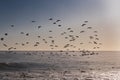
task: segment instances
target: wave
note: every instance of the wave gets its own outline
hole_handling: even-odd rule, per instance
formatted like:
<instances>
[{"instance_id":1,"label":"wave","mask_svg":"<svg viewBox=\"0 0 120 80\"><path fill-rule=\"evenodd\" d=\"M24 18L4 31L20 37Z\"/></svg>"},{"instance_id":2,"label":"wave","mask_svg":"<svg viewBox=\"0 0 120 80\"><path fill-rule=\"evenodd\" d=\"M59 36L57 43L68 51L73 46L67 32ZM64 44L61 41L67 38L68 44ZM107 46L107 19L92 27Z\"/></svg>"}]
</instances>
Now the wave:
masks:
<instances>
[{"instance_id":1,"label":"wave","mask_svg":"<svg viewBox=\"0 0 120 80\"><path fill-rule=\"evenodd\" d=\"M36 69L46 69L50 68L55 67L54 65L45 63L30 63L26 62L14 63L6 63L2 62L4 63L0 63L0 71L3 70L14 70L12 71L17 70L23 70Z\"/></svg>"}]
</instances>

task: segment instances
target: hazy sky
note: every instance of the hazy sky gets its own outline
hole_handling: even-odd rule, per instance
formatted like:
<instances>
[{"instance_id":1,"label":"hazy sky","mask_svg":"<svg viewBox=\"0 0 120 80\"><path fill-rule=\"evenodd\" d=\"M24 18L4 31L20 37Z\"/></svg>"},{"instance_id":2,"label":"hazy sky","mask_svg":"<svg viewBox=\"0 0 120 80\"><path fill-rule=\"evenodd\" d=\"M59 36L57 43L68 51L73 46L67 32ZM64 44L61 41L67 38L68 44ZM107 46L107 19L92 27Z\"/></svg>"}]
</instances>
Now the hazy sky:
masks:
<instances>
[{"instance_id":1,"label":"hazy sky","mask_svg":"<svg viewBox=\"0 0 120 80\"><path fill-rule=\"evenodd\" d=\"M120 50L120 14L120 4L119 6L120 1L118 0L0 0L0 38L4 37L5 39L4 41L0 41L0 50L6 50L9 48L4 47L3 44L7 44L8 47L16 47L18 51L19 50L50 50L50 47L48 46L50 39L46 39L51 35L55 37L56 44L60 46L54 50L64 49L61 47L68 42L60 36L60 33L66 31L67 27L71 27L74 31L74 35L78 34L80 30L78 29L85 20L89 21L87 25L92 27L100 33L98 33L99 35L100 41L102 44L100 50ZM58 23L62 25L62 28L57 28L55 24L54 26L52 23L59 18L62 21ZM90 31L85 34L81 36L83 41L83 42L87 42L88 39L85 37L84 39L84 36L89 36L89 34L93 34ZM71 43L78 47L82 47L83 46L78 45L79 44L79 40ZM87 49L91 49L91 45L87 44L85 46L84 44L83 48ZM27 42L29 40L30 44L23 47L20 44ZM20 34L20 32L30 33L28 37L25 36ZM33 44L35 44L35 42L40 42L40 46L36 47L33 47ZM48 40L48 44L46 44L41 40L44 39ZM42 26L40 30L37 29L37 25L38 26L40 25ZM50 17L54 18L52 22L47 19L52 18ZM49 33L49 30L53 30L53 33ZM37 37L39 34L41 37L39 40ZM33 20L37 22L34 23L30 22ZM15 45L16 41L20 45ZM7 32L8 36L3 35ZM14 27L9 27L14 24Z\"/></svg>"}]
</instances>

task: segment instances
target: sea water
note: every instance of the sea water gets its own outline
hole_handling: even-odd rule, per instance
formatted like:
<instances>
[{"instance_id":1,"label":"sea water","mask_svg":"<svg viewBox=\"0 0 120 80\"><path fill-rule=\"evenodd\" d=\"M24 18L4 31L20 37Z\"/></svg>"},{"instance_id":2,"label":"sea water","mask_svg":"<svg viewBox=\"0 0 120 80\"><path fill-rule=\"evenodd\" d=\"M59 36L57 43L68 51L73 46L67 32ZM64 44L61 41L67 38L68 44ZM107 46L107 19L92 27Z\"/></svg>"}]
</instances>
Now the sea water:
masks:
<instances>
[{"instance_id":1,"label":"sea water","mask_svg":"<svg viewBox=\"0 0 120 80\"><path fill-rule=\"evenodd\" d=\"M1 51L0 54L0 76L0 80L25 80L23 79L30 80L120 80L120 52L116 51L101 51L93 52L96 54L90 55L91 54L85 55L81 55L84 53L77 51L65 51L61 52L57 51L13 51L9 52L5 51Z\"/></svg>"}]
</instances>

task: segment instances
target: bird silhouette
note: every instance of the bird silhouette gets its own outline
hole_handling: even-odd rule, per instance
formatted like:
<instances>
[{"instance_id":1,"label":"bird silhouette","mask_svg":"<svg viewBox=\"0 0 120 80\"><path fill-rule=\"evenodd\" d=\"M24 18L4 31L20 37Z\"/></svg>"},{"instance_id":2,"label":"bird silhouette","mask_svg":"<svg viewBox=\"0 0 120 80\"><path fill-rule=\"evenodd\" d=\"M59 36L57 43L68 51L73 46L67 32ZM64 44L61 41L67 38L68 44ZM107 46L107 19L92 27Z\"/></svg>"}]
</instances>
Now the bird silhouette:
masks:
<instances>
[{"instance_id":1,"label":"bird silhouette","mask_svg":"<svg viewBox=\"0 0 120 80\"><path fill-rule=\"evenodd\" d=\"M58 22L62 20L60 20L55 21Z\"/></svg>"},{"instance_id":2,"label":"bird silhouette","mask_svg":"<svg viewBox=\"0 0 120 80\"><path fill-rule=\"evenodd\" d=\"M81 25L82 27L86 25L87 24L83 24Z\"/></svg>"},{"instance_id":3,"label":"bird silhouette","mask_svg":"<svg viewBox=\"0 0 120 80\"><path fill-rule=\"evenodd\" d=\"M29 36L29 33L26 33L26 36Z\"/></svg>"},{"instance_id":4,"label":"bird silhouette","mask_svg":"<svg viewBox=\"0 0 120 80\"><path fill-rule=\"evenodd\" d=\"M58 25L58 27L61 27L63 25Z\"/></svg>"},{"instance_id":5,"label":"bird silhouette","mask_svg":"<svg viewBox=\"0 0 120 80\"><path fill-rule=\"evenodd\" d=\"M84 31L80 31L80 33L86 32Z\"/></svg>"},{"instance_id":6,"label":"bird silhouette","mask_svg":"<svg viewBox=\"0 0 120 80\"><path fill-rule=\"evenodd\" d=\"M40 38L40 36L36 36L39 38Z\"/></svg>"},{"instance_id":7,"label":"bird silhouette","mask_svg":"<svg viewBox=\"0 0 120 80\"><path fill-rule=\"evenodd\" d=\"M52 30L49 30L49 32L52 32Z\"/></svg>"},{"instance_id":8,"label":"bird silhouette","mask_svg":"<svg viewBox=\"0 0 120 80\"><path fill-rule=\"evenodd\" d=\"M3 39L5 38L1 38L1 41L5 40Z\"/></svg>"},{"instance_id":9,"label":"bird silhouette","mask_svg":"<svg viewBox=\"0 0 120 80\"><path fill-rule=\"evenodd\" d=\"M9 35L7 34L9 33L5 33L5 36Z\"/></svg>"},{"instance_id":10,"label":"bird silhouette","mask_svg":"<svg viewBox=\"0 0 120 80\"><path fill-rule=\"evenodd\" d=\"M53 20L53 18L49 18L49 20Z\"/></svg>"},{"instance_id":11,"label":"bird silhouette","mask_svg":"<svg viewBox=\"0 0 120 80\"><path fill-rule=\"evenodd\" d=\"M67 30L70 30L72 28L67 28Z\"/></svg>"},{"instance_id":12,"label":"bird silhouette","mask_svg":"<svg viewBox=\"0 0 120 80\"><path fill-rule=\"evenodd\" d=\"M56 22L52 23L55 24L56 24Z\"/></svg>"},{"instance_id":13,"label":"bird silhouette","mask_svg":"<svg viewBox=\"0 0 120 80\"><path fill-rule=\"evenodd\" d=\"M20 32L20 34L24 34L24 32Z\"/></svg>"},{"instance_id":14,"label":"bird silhouette","mask_svg":"<svg viewBox=\"0 0 120 80\"><path fill-rule=\"evenodd\" d=\"M88 27L87 29L92 29L92 27Z\"/></svg>"},{"instance_id":15,"label":"bird silhouette","mask_svg":"<svg viewBox=\"0 0 120 80\"><path fill-rule=\"evenodd\" d=\"M98 44L96 43L98 42L94 41L93 40L94 44Z\"/></svg>"},{"instance_id":16,"label":"bird silhouette","mask_svg":"<svg viewBox=\"0 0 120 80\"><path fill-rule=\"evenodd\" d=\"M89 36L90 40L91 39L95 38L93 36Z\"/></svg>"},{"instance_id":17,"label":"bird silhouette","mask_svg":"<svg viewBox=\"0 0 120 80\"><path fill-rule=\"evenodd\" d=\"M94 33L98 33L98 31L94 31Z\"/></svg>"},{"instance_id":18,"label":"bird silhouette","mask_svg":"<svg viewBox=\"0 0 120 80\"><path fill-rule=\"evenodd\" d=\"M8 45L3 43L3 46L8 47L6 46Z\"/></svg>"},{"instance_id":19,"label":"bird silhouette","mask_svg":"<svg viewBox=\"0 0 120 80\"><path fill-rule=\"evenodd\" d=\"M37 22L33 20L34 21L30 21L33 23Z\"/></svg>"},{"instance_id":20,"label":"bird silhouette","mask_svg":"<svg viewBox=\"0 0 120 80\"><path fill-rule=\"evenodd\" d=\"M86 23L88 23L88 21L83 21Z\"/></svg>"},{"instance_id":21,"label":"bird silhouette","mask_svg":"<svg viewBox=\"0 0 120 80\"><path fill-rule=\"evenodd\" d=\"M43 26L38 26L38 30L39 29Z\"/></svg>"},{"instance_id":22,"label":"bird silhouette","mask_svg":"<svg viewBox=\"0 0 120 80\"><path fill-rule=\"evenodd\" d=\"M29 44L29 42L26 42L26 44Z\"/></svg>"},{"instance_id":23,"label":"bird silhouette","mask_svg":"<svg viewBox=\"0 0 120 80\"><path fill-rule=\"evenodd\" d=\"M14 25L11 25L11 27L14 27Z\"/></svg>"}]
</instances>

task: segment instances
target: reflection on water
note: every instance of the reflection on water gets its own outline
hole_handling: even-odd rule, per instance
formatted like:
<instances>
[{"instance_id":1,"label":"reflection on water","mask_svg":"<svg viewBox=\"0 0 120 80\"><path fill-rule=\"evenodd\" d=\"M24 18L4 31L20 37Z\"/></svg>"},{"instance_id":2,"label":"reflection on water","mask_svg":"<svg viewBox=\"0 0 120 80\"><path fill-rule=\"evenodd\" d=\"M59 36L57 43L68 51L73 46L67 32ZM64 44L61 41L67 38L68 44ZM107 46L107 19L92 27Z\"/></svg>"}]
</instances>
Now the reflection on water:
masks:
<instances>
[{"instance_id":1,"label":"reflection on water","mask_svg":"<svg viewBox=\"0 0 120 80\"><path fill-rule=\"evenodd\" d=\"M119 58L120 56L120 52L102 52L104 51L98 52L84 52L86 53L80 52L51 52L45 51L47 52L42 52L38 51L40 52L0 52L0 79L3 80L24 80L119 80L120 78L120 62Z\"/></svg>"}]
</instances>

